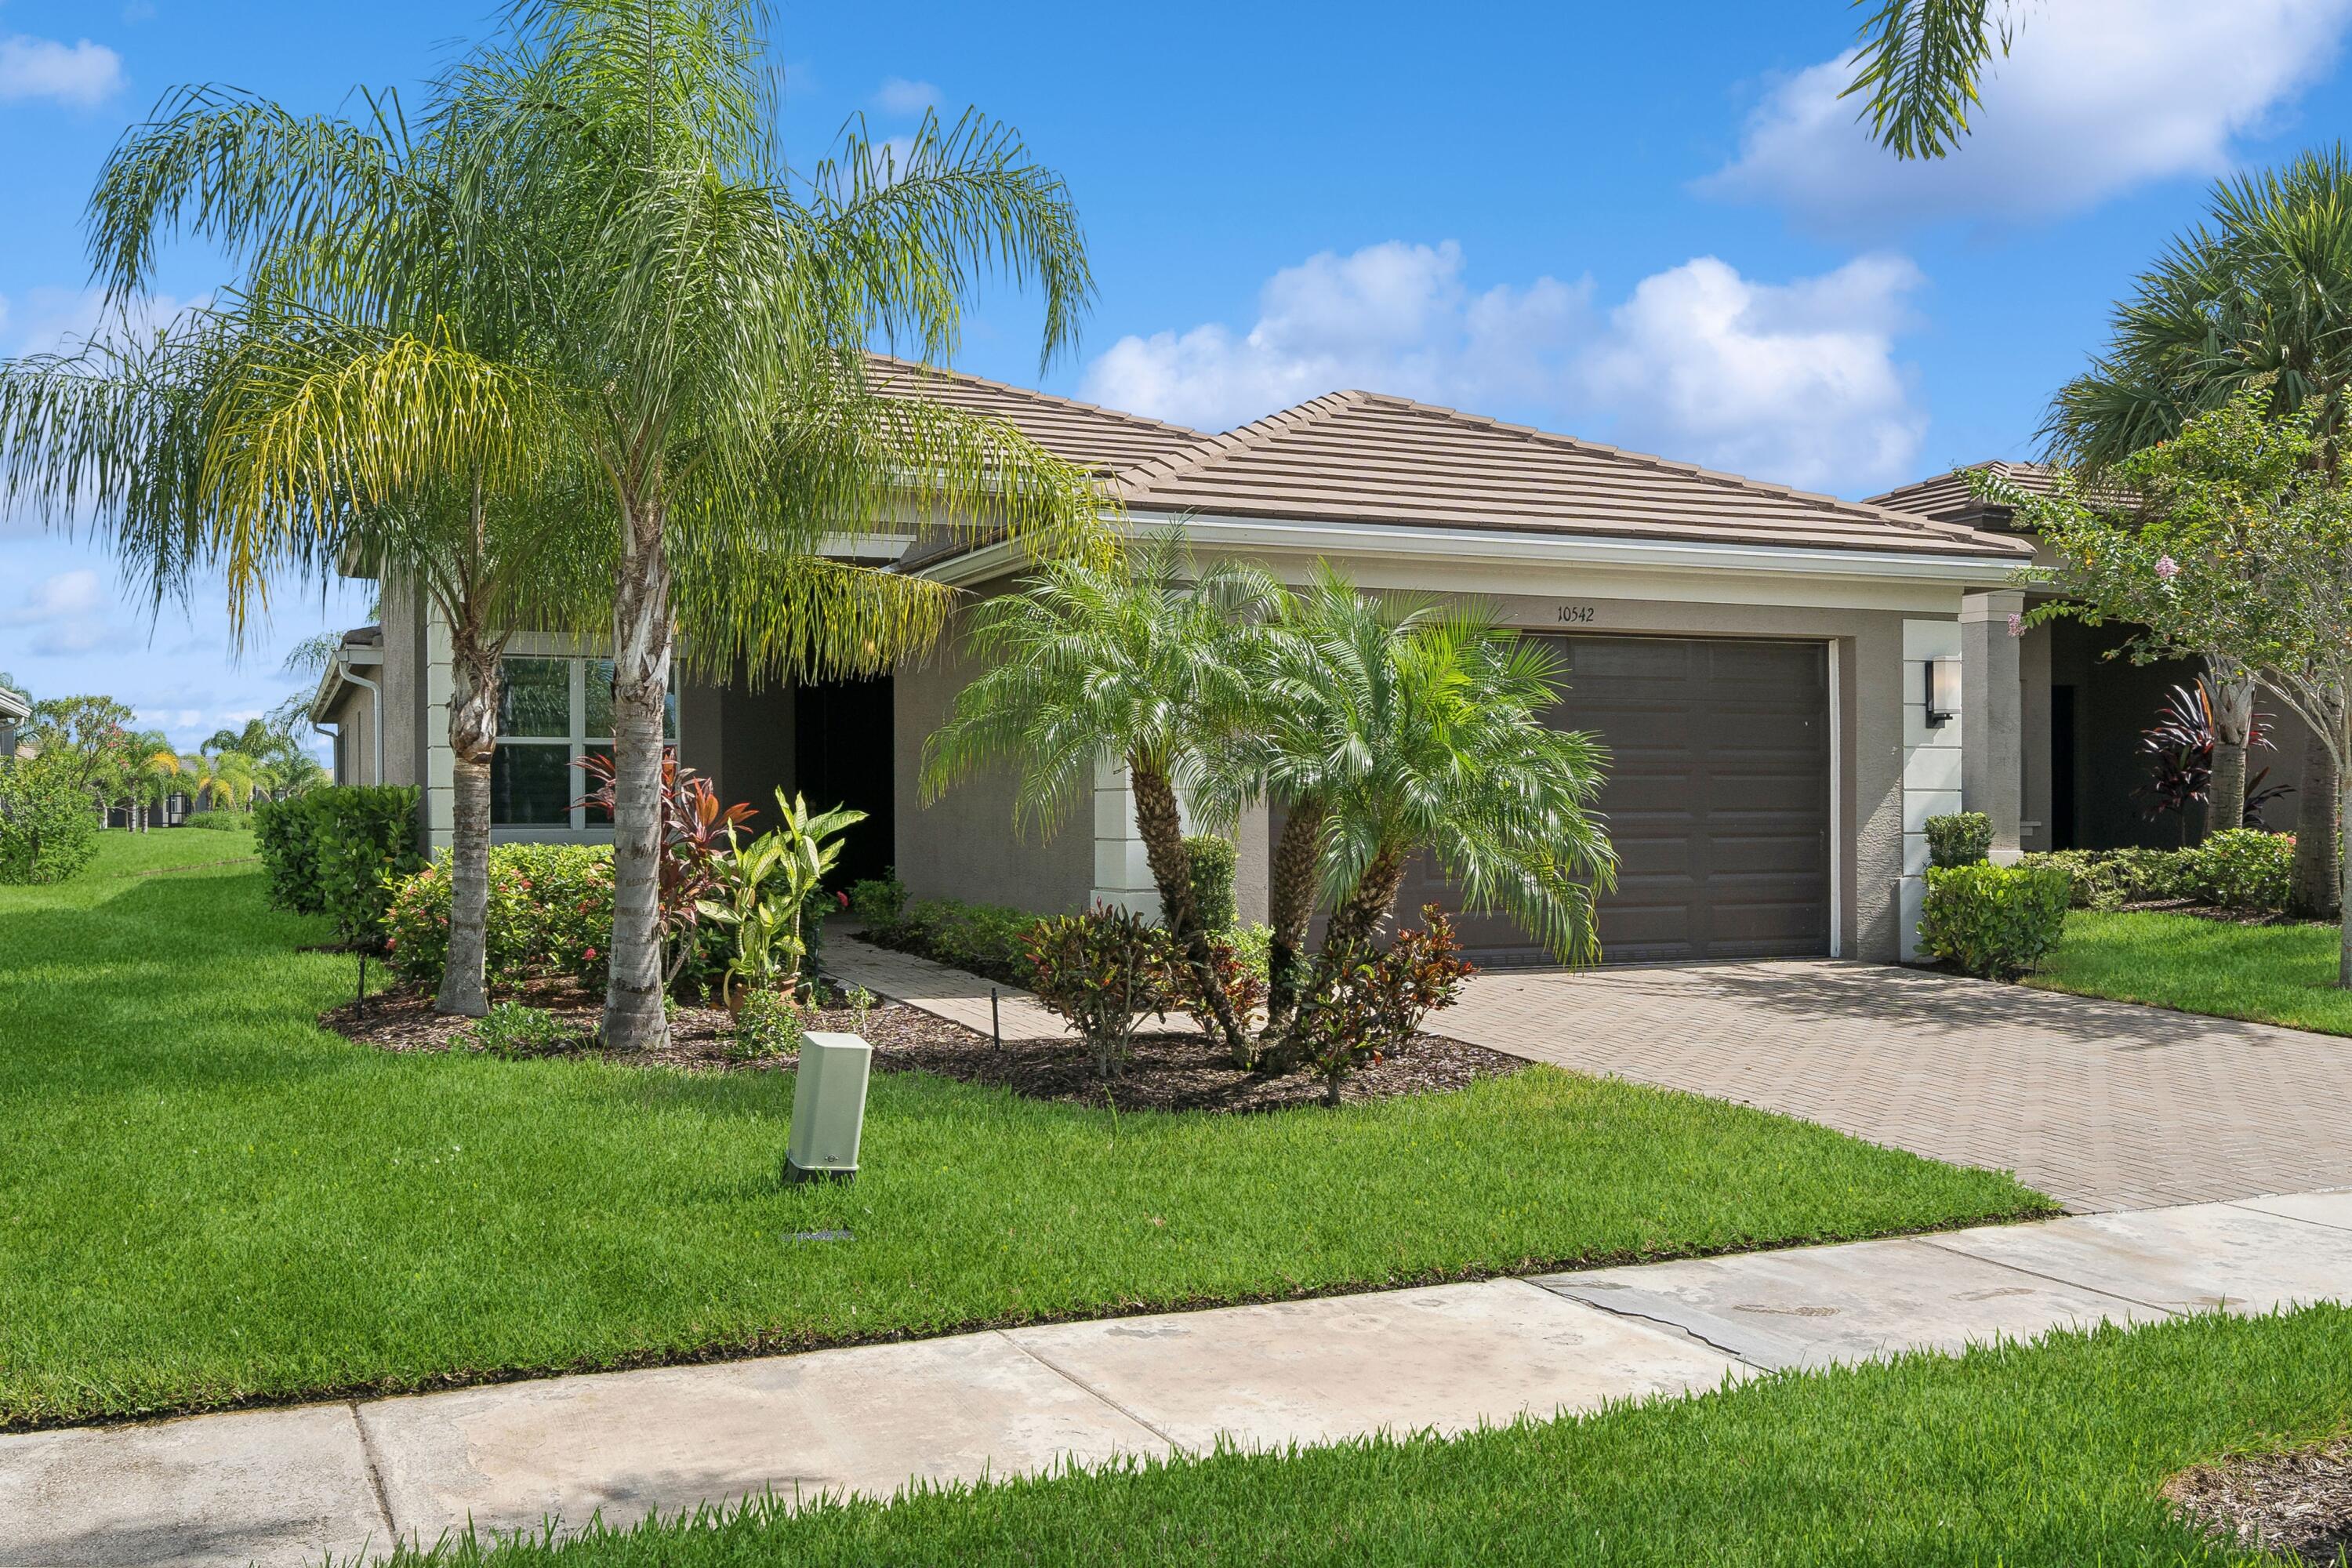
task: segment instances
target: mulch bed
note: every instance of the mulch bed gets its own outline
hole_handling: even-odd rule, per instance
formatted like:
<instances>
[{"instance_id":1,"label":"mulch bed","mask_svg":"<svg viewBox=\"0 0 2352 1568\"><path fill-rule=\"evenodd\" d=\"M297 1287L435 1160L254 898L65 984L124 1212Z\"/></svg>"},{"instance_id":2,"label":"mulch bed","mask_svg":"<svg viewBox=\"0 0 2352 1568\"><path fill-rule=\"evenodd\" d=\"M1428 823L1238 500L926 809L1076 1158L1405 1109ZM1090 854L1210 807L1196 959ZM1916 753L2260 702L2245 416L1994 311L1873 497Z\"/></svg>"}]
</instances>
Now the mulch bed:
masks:
<instances>
[{"instance_id":1,"label":"mulch bed","mask_svg":"<svg viewBox=\"0 0 2352 1568\"><path fill-rule=\"evenodd\" d=\"M2167 1482L2162 1493L2195 1522L2239 1542L2312 1563L2336 1564L2342 1552L2352 1552L2352 1438L2339 1438L2324 1446L2275 1454L2243 1457L2185 1470Z\"/></svg>"},{"instance_id":2,"label":"mulch bed","mask_svg":"<svg viewBox=\"0 0 2352 1568\"><path fill-rule=\"evenodd\" d=\"M1127 1110L1256 1111L1317 1103L1324 1094L1321 1082L1300 1073L1278 1078L1235 1069L1207 1037L1189 1029L1139 1035L1123 1074L1107 1086L1097 1073L1091 1053L1076 1038L1006 1039L999 1048L986 1037L911 1006L885 1000L862 1017L847 1007L822 1008L808 1020L813 1029L857 1032L874 1047L877 1070L930 1072L976 1084L1005 1088L1027 1098ZM1418 1034L1405 1047L1358 1071L1342 1088L1350 1103L1464 1087L1475 1080L1521 1070L1526 1060L1429 1034ZM320 1016L321 1026L360 1043L397 1053L471 1049L471 1021L436 1014L429 994L401 989L331 1008ZM563 1053L698 1070L780 1071L797 1065L791 1055L741 1060L730 1056L732 1020L722 1008L680 1005L672 1016L669 1045L660 1051L623 1055L583 1044ZM584 1040L593 1037L602 997L568 983L538 987L514 998L553 1014Z\"/></svg>"}]
</instances>

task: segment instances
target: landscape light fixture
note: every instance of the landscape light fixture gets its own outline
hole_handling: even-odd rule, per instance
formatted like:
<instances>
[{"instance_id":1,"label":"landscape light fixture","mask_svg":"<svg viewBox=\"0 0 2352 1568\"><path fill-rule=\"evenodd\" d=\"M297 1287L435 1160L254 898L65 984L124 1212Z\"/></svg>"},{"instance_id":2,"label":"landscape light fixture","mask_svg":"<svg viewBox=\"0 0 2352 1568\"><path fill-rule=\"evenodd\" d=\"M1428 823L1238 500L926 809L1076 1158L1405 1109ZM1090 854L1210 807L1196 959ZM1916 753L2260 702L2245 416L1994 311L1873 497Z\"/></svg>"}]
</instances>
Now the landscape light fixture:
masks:
<instances>
[{"instance_id":1,"label":"landscape light fixture","mask_svg":"<svg viewBox=\"0 0 2352 1568\"><path fill-rule=\"evenodd\" d=\"M1925 722L1929 727L1938 727L1958 716L1960 700L1961 660L1957 658L1937 658L1925 662Z\"/></svg>"}]
</instances>

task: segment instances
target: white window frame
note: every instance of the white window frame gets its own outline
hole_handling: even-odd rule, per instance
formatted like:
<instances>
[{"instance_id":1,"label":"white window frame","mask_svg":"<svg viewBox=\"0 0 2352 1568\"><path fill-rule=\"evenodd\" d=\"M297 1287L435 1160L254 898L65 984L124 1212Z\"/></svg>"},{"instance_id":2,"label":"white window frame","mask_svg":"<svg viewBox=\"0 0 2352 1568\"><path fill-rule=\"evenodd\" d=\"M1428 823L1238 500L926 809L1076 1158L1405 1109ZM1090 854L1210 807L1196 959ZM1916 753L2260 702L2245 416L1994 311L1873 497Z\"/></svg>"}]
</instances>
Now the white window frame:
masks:
<instances>
[{"instance_id":1,"label":"white window frame","mask_svg":"<svg viewBox=\"0 0 2352 1568\"><path fill-rule=\"evenodd\" d=\"M610 661L603 651L582 652L573 643L545 639L555 646L541 646L541 639L516 637L503 655L504 659L558 659L567 665L569 731L565 736L498 737L497 751L509 746L565 748L569 771L578 782L578 796L584 796L590 787L576 764L591 749L612 749L613 737L586 735L587 665ZM490 823L492 834L499 841L526 843L609 842L614 835L611 824L589 824L586 807L575 796L567 825ZM674 749L681 745L685 723L674 678L668 701L677 711L674 734L664 742Z\"/></svg>"}]
</instances>

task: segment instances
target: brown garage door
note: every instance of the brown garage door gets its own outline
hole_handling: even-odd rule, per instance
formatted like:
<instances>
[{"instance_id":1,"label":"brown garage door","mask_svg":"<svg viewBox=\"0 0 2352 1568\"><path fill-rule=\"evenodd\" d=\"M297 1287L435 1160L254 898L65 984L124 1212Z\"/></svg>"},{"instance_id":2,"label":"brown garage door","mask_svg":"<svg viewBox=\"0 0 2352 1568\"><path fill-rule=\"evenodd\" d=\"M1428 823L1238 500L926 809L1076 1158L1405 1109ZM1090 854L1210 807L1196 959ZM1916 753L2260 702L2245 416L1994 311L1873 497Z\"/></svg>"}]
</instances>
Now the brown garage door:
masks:
<instances>
[{"instance_id":1,"label":"brown garage door","mask_svg":"<svg viewBox=\"0 0 2352 1568\"><path fill-rule=\"evenodd\" d=\"M1611 747L1612 764L1600 804L1620 858L1617 890L1601 904L1600 934L1610 963L1817 954L1829 951L1829 738L1826 648L1819 643L1560 637L1570 672L1567 696L1549 717L1559 727L1592 730ZM1542 962L1543 956L1507 918L1468 915L1459 923L1466 942L1485 963ZM1398 903L1408 920L1428 900L1456 908L1451 889L1422 867L1410 878Z\"/></svg>"}]
</instances>

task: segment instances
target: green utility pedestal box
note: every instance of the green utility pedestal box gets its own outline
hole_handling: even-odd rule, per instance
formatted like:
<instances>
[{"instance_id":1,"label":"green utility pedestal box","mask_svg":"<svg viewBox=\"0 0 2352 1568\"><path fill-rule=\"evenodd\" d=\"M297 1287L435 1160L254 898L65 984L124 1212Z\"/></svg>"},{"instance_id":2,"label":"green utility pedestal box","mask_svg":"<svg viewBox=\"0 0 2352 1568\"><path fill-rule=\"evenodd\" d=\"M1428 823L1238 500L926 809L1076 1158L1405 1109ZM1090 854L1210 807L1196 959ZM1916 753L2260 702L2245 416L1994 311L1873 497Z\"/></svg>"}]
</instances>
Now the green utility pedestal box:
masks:
<instances>
[{"instance_id":1,"label":"green utility pedestal box","mask_svg":"<svg viewBox=\"0 0 2352 1568\"><path fill-rule=\"evenodd\" d=\"M814 1031L803 1037L796 1073L785 1173L793 1180L850 1180L856 1173L872 1048L855 1034Z\"/></svg>"}]
</instances>

